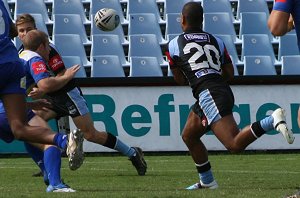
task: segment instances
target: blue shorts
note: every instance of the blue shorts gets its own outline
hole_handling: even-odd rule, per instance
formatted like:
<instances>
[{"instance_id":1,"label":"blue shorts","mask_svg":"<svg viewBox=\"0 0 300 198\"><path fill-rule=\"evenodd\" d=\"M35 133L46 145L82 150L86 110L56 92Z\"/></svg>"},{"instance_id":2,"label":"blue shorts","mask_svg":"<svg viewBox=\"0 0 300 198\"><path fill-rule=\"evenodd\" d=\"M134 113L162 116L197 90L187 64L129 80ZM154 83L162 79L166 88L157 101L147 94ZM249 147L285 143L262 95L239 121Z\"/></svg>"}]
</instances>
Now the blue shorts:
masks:
<instances>
[{"instance_id":1,"label":"blue shorts","mask_svg":"<svg viewBox=\"0 0 300 198\"><path fill-rule=\"evenodd\" d=\"M7 94L25 94L26 82L25 71L23 65L21 61L14 61L16 62L12 62L1 64L0 65L0 95Z\"/></svg>"},{"instance_id":2,"label":"blue shorts","mask_svg":"<svg viewBox=\"0 0 300 198\"><path fill-rule=\"evenodd\" d=\"M13 134L9 125L6 113L0 113L0 139L1 139L7 143L11 143L15 138ZM35 115L32 111L33 110L27 110L27 117L28 121L32 119Z\"/></svg>"}]
</instances>

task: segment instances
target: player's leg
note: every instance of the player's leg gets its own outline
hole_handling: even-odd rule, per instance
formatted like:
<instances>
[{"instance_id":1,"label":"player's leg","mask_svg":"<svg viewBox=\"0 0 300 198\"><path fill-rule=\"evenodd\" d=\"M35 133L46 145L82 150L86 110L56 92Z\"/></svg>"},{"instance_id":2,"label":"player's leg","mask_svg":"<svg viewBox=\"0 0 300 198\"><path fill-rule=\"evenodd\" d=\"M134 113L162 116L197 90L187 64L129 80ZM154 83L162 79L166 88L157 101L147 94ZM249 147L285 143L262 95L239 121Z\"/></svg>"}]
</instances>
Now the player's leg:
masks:
<instances>
[{"instance_id":1,"label":"player's leg","mask_svg":"<svg viewBox=\"0 0 300 198\"><path fill-rule=\"evenodd\" d=\"M97 131L94 126L92 119L89 113L87 113L87 114L75 117L73 117L73 120L77 128L78 128L83 131L84 137L85 139L91 142L99 144L114 150L116 150L127 156L132 162L132 163L135 167L136 168L139 175L145 175L147 167L146 161L144 160L142 151L140 148L136 147L131 147L126 144L116 137L110 133L105 132L101 131Z\"/></svg>"},{"instance_id":2,"label":"player's leg","mask_svg":"<svg viewBox=\"0 0 300 198\"><path fill-rule=\"evenodd\" d=\"M182 138L188 148L191 155L195 163L196 168L199 176L199 182L188 187L187 190L193 190L201 188L207 188L214 189L218 187L218 186L214 179L211 169L210 163L208 159L208 155L207 150L200 138L205 134L207 126L205 126L206 124L202 122L202 119L194 112L196 104L195 104L192 111L190 112L182 134Z\"/></svg>"}]
</instances>

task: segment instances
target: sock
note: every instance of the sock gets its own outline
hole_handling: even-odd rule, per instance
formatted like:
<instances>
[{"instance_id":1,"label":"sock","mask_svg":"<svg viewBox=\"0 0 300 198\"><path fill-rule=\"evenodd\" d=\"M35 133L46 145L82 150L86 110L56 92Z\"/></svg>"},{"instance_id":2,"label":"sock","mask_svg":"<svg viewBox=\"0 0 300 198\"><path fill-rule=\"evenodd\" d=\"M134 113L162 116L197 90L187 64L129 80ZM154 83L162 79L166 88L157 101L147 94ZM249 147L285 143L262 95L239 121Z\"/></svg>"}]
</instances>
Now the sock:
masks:
<instances>
[{"instance_id":1,"label":"sock","mask_svg":"<svg viewBox=\"0 0 300 198\"><path fill-rule=\"evenodd\" d=\"M204 184L208 184L214 181L214 178L211 170L211 166L209 161L206 162L202 164L195 164L198 172L199 173L199 177L202 183Z\"/></svg>"},{"instance_id":2,"label":"sock","mask_svg":"<svg viewBox=\"0 0 300 198\"><path fill-rule=\"evenodd\" d=\"M64 150L67 148L67 135L60 133L56 133L53 140L54 144L60 148Z\"/></svg>"},{"instance_id":3,"label":"sock","mask_svg":"<svg viewBox=\"0 0 300 198\"><path fill-rule=\"evenodd\" d=\"M265 118L261 120L260 119L260 123L261 127L265 130L263 131L269 131L274 129L273 122L274 122L274 118L271 116L269 116Z\"/></svg>"},{"instance_id":4,"label":"sock","mask_svg":"<svg viewBox=\"0 0 300 198\"><path fill-rule=\"evenodd\" d=\"M258 121L253 123L252 124L250 127L252 133L255 138L259 138L260 137L267 132L262 128L260 121ZM265 126L266 128L266 125Z\"/></svg>"},{"instance_id":5,"label":"sock","mask_svg":"<svg viewBox=\"0 0 300 198\"><path fill-rule=\"evenodd\" d=\"M45 172L44 160L43 162L44 155L44 152L38 148L28 143L24 142L24 145L28 153L33 160L40 169L42 172L42 173L46 173ZM45 174L44 174L44 178L45 176Z\"/></svg>"},{"instance_id":6,"label":"sock","mask_svg":"<svg viewBox=\"0 0 300 198\"><path fill-rule=\"evenodd\" d=\"M135 154L135 150L124 143L113 135L109 133L107 133L108 135L107 139L104 145L102 145L112 149L116 150L129 157L129 158L133 156Z\"/></svg>"},{"instance_id":7,"label":"sock","mask_svg":"<svg viewBox=\"0 0 300 198\"><path fill-rule=\"evenodd\" d=\"M45 167L49 181L49 184L53 186L55 186L61 183L61 177L60 173L61 163L61 152L57 147L53 146L50 147L44 151L44 159Z\"/></svg>"}]
</instances>

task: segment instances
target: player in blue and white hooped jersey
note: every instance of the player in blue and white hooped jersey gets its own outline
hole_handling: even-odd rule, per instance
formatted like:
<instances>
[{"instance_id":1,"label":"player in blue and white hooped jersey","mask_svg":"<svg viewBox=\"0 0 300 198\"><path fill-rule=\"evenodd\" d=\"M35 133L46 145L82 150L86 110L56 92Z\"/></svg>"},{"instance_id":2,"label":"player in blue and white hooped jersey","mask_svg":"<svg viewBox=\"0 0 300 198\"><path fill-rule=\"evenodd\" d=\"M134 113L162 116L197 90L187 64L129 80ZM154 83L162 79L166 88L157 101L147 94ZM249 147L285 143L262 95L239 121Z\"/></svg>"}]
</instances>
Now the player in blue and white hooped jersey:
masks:
<instances>
[{"instance_id":1,"label":"player in blue and white hooped jersey","mask_svg":"<svg viewBox=\"0 0 300 198\"><path fill-rule=\"evenodd\" d=\"M234 119L232 111L234 103L234 97L227 80L232 78L234 74L233 66L230 57L222 40L215 36L202 30L203 16L203 8L199 2L189 2L182 8L181 25L184 32L169 42L167 55L169 59L169 65L172 70L175 81L180 84L188 83L192 89L193 95L196 100L193 108L188 117L187 122L183 131L182 137L189 150L194 161L199 175L199 182L188 187L187 190L192 190L204 188L215 189L218 185L213 176L206 148L200 139L207 131L207 126L211 129L215 135L230 152L239 152L245 149L251 143L268 131L275 129L283 134L288 143L292 143L294 139L292 132L287 127L285 120L284 111L280 108L274 111L272 115L253 123L240 131Z\"/></svg>"}]
</instances>

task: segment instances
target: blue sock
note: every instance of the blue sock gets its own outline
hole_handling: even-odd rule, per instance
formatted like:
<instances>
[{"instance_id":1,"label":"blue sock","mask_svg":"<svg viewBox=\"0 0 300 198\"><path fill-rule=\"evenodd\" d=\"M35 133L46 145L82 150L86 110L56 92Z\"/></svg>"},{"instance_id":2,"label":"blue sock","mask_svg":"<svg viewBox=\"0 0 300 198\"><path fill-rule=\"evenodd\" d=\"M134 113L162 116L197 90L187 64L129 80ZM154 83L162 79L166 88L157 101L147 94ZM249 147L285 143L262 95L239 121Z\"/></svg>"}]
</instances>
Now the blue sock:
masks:
<instances>
[{"instance_id":1,"label":"blue sock","mask_svg":"<svg viewBox=\"0 0 300 198\"><path fill-rule=\"evenodd\" d=\"M274 119L272 116L269 116L265 118L261 120L260 119L260 124L264 131L266 131L266 132L274 129L273 125Z\"/></svg>"},{"instance_id":2,"label":"blue sock","mask_svg":"<svg viewBox=\"0 0 300 198\"><path fill-rule=\"evenodd\" d=\"M214 181L214 179L211 169L207 171L202 173L199 173L200 180L201 180L203 184L208 184Z\"/></svg>"},{"instance_id":3,"label":"blue sock","mask_svg":"<svg viewBox=\"0 0 300 198\"><path fill-rule=\"evenodd\" d=\"M121 141L122 140L117 139L116 144L114 149L129 157L129 158L133 156L135 153L135 149L132 148L127 145Z\"/></svg>"},{"instance_id":4,"label":"blue sock","mask_svg":"<svg viewBox=\"0 0 300 198\"><path fill-rule=\"evenodd\" d=\"M53 141L55 145L64 150L66 149L67 145L67 135L60 133L56 133L58 134L55 134Z\"/></svg>"},{"instance_id":5,"label":"blue sock","mask_svg":"<svg viewBox=\"0 0 300 198\"><path fill-rule=\"evenodd\" d=\"M28 153L33 160L39 167L42 172L46 171L45 170L43 158L44 158L44 152L38 148L28 143L24 142L24 145Z\"/></svg>"},{"instance_id":6,"label":"blue sock","mask_svg":"<svg viewBox=\"0 0 300 198\"><path fill-rule=\"evenodd\" d=\"M53 146L50 147L44 151L44 160L46 172L48 173L49 184L53 186L55 186L61 183L61 177L60 173L61 163L61 152L57 147Z\"/></svg>"}]
</instances>

